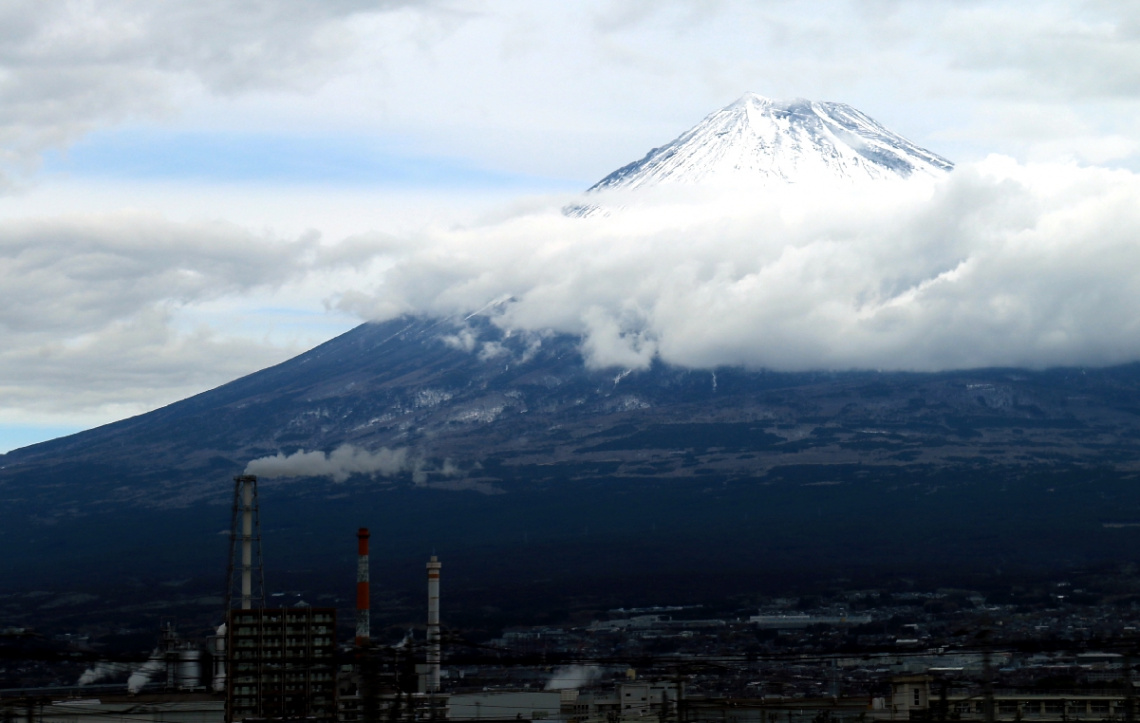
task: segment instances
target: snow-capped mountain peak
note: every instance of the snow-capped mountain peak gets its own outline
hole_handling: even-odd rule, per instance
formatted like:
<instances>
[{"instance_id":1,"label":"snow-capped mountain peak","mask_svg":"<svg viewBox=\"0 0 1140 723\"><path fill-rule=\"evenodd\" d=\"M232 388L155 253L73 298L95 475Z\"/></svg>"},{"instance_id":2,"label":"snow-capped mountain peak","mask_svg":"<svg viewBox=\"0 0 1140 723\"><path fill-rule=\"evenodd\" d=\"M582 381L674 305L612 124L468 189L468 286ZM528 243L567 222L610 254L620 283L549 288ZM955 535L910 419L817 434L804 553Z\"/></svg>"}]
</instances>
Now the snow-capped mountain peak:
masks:
<instances>
[{"instance_id":1,"label":"snow-capped mountain peak","mask_svg":"<svg viewBox=\"0 0 1140 723\"><path fill-rule=\"evenodd\" d=\"M616 170L588 190L627 189L673 183L692 184L741 181L765 185L939 177L954 167L949 161L908 141L853 107L841 103L814 101L805 99L773 100L750 92L728 106L707 116L703 121L668 144L650 151L645 157Z\"/></svg>"}]
</instances>

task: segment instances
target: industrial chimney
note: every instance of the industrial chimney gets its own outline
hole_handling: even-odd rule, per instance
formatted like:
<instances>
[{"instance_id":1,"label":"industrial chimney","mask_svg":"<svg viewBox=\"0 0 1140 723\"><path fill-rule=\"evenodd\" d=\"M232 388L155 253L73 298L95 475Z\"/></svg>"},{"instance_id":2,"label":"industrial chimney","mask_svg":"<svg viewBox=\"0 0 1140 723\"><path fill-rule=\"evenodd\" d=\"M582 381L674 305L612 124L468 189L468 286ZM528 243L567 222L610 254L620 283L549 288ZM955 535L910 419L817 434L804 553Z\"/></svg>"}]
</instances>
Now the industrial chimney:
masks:
<instances>
[{"instance_id":1,"label":"industrial chimney","mask_svg":"<svg viewBox=\"0 0 1140 723\"><path fill-rule=\"evenodd\" d=\"M239 607L243 609L260 608L264 606L265 590L257 496L257 477L250 475L234 477L234 496L230 536L231 540L226 608ZM235 596L235 583L239 590Z\"/></svg>"},{"instance_id":2,"label":"industrial chimney","mask_svg":"<svg viewBox=\"0 0 1140 723\"><path fill-rule=\"evenodd\" d=\"M428 692L438 692L440 687L440 665L441 659L439 601L440 563L434 554L427 563L428 593L427 655L428 676L427 685Z\"/></svg>"},{"instance_id":3,"label":"industrial chimney","mask_svg":"<svg viewBox=\"0 0 1140 723\"><path fill-rule=\"evenodd\" d=\"M357 589L356 598L356 624L355 645L360 646L367 646L370 640L369 559L369 542L370 534L368 528L360 528L357 533L358 543Z\"/></svg>"},{"instance_id":4,"label":"industrial chimney","mask_svg":"<svg viewBox=\"0 0 1140 723\"><path fill-rule=\"evenodd\" d=\"M250 609L252 605L252 572L253 512L253 497L256 486L256 477L250 479L242 478L240 482L242 486L241 499L242 508L241 553L241 609Z\"/></svg>"}]
</instances>

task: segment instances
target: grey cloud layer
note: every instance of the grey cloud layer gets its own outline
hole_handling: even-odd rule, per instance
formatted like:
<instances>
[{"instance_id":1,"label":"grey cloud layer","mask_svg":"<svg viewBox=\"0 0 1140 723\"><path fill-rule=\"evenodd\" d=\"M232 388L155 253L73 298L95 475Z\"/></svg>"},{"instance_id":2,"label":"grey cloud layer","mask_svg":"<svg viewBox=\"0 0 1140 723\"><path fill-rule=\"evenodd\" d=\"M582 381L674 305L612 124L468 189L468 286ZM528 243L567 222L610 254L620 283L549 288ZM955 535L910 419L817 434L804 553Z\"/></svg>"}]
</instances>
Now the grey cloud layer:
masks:
<instances>
[{"instance_id":1,"label":"grey cloud layer","mask_svg":"<svg viewBox=\"0 0 1140 723\"><path fill-rule=\"evenodd\" d=\"M1039 98L1060 93L1071 98L1108 97L1136 98L1140 93L1140 12L1134 4L1105 2L1073 3L1039 3L1031 8L1008 2L992 4L963 4L942 18L944 47L951 52L957 67L1008 74L1006 78L995 78L987 85L999 94Z\"/></svg>"},{"instance_id":2,"label":"grey cloud layer","mask_svg":"<svg viewBox=\"0 0 1140 723\"><path fill-rule=\"evenodd\" d=\"M111 0L88 2L46 3L35 0L13 0L0 6L0 147L8 166L34 166L36 155L46 147L62 147L92 127L169 112L179 105L176 95L201 87L212 93L229 94L269 88L305 89L314 87L333 71L335 62L352 52L357 38L348 23L356 15L407 6L411 0L342 0L331 2L253 0L239 3L216 0L173 0L157 3Z\"/></svg>"},{"instance_id":3,"label":"grey cloud layer","mask_svg":"<svg viewBox=\"0 0 1140 723\"><path fill-rule=\"evenodd\" d=\"M175 317L179 309L275 288L306 273L316 247L315 236L286 240L263 237L225 223L176 223L145 215L120 214L107 216L15 221L0 223L0 284L4 298L0 313L0 407L52 414L67 410L78 416L111 405L123 412L142 411L282 360L294 349L278 349L257 338L244 338L205 327L179 330Z\"/></svg>"},{"instance_id":4,"label":"grey cloud layer","mask_svg":"<svg viewBox=\"0 0 1140 723\"><path fill-rule=\"evenodd\" d=\"M0 269L5 303L0 309L0 330L9 333L80 331L97 327L158 301L183 303L196 302L265 285L276 285L300 272L301 260L316 248L316 236L287 241L268 240L226 223L176 224L155 216L120 214L109 216L9 222L0 227Z\"/></svg>"},{"instance_id":5,"label":"grey cloud layer","mask_svg":"<svg viewBox=\"0 0 1140 723\"><path fill-rule=\"evenodd\" d=\"M1002 120L1028 103L1037 115L1105 101L1129 104L1117 117L1086 106L1076 114L1082 135L1137 135L1131 104L1140 99L1140 18L1133 4L1104 2L894 2L839 0L808 5L793 2L596 0L572 7L515 0L344 0L339 2L183 0L153 3L118 0L58 3L16 0L0 6L0 163L8 169L33 167L44 148L65 148L89 129L196 112L209 116L207 127L246 130L267 118L296 117L306 132L331 133L368 126L384 139L399 135L423 152L471 158L488 167L524 168L556 177L596 171L626 142L654 142L747 90L839 100L919 120L904 133L964 130L995 111ZM947 122L919 105L942 103L956 116ZM210 106L210 97L244 98L234 107ZM575 149L551 148L552 140Z\"/></svg>"}]
</instances>

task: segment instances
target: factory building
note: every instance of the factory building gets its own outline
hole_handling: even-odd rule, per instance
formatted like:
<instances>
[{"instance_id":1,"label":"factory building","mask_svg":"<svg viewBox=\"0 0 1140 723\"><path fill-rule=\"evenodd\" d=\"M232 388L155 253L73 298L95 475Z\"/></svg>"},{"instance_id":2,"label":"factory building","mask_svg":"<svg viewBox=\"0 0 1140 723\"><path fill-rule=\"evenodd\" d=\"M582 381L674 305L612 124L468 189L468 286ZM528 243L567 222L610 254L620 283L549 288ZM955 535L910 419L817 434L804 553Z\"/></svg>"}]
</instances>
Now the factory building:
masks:
<instances>
[{"instance_id":1,"label":"factory building","mask_svg":"<svg viewBox=\"0 0 1140 723\"><path fill-rule=\"evenodd\" d=\"M95 698L96 688L81 682L74 687L0 691L0 719L6 722L21 720L31 723L69 723L92 718L187 723L298 721L321 723L386 720L404 723L448 720L449 695L441 691L443 638L440 620L440 561L433 555L426 565L428 601L425 644L416 648L410 636L396 646L374 646L370 631L369 529L357 530L357 578L354 645L338 658L337 609L308 607L266 608L256 476L244 475L234 478L225 619L205 640L205 657L200 641L182 639L169 623L163 626L161 643L140 667L123 665L121 672L130 671L126 696L117 689Z\"/></svg>"},{"instance_id":2,"label":"factory building","mask_svg":"<svg viewBox=\"0 0 1140 723\"><path fill-rule=\"evenodd\" d=\"M1136 701L1130 689L1085 689L1062 691L1018 690L995 690L991 695L992 717L987 718L987 702L985 693L976 689L933 686L935 678L929 675L896 676L892 681L892 696L885 714L876 717L894 720L928 719L966 721L1028 721L1055 722L1134 720Z\"/></svg>"},{"instance_id":3,"label":"factory building","mask_svg":"<svg viewBox=\"0 0 1140 723\"><path fill-rule=\"evenodd\" d=\"M12 709L0 708L0 719L22 723L31 720L37 723L105 723L109 721L145 723L151 721L165 723L217 723L222 719L223 703L206 692L179 694L176 698L169 694L115 695L104 695L99 698L45 699Z\"/></svg>"},{"instance_id":4,"label":"factory building","mask_svg":"<svg viewBox=\"0 0 1140 723\"><path fill-rule=\"evenodd\" d=\"M409 638L391 648L373 645L370 638L369 611L368 530L362 527L358 533L358 559L355 655L354 663L344 667L338 681L339 719L347 723L380 719L405 722L447 720L449 716L449 695L440 691L441 680L442 640L440 620L440 583L441 563L434 554L427 563L428 614L424 663L416 664Z\"/></svg>"},{"instance_id":5,"label":"factory building","mask_svg":"<svg viewBox=\"0 0 1140 723\"><path fill-rule=\"evenodd\" d=\"M561 691L561 717L569 723L585 723L589 721L627 720L651 716L662 720L671 713L675 715L679 698L677 684L672 682L631 682L619 684L611 691L582 691L571 689Z\"/></svg>"},{"instance_id":6,"label":"factory building","mask_svg":"<svg viewBox=\"0 0 1140 723\"><path fill-rule=\"evenodd\" d=\"M864 625L872 622L872 618L868 615L835 615L831 616L819 615L768 615L761 614L749 617L749 622L762 629L790 630L795 629L803 629L817 625L846 626Z\"/></svg>"},{"instance_id":7,"label":"factory building","mask_svg":"<svg viewBox=\"0 0 1140 723\"><path fill-rule=\"evenodd\" d=\"M299 607L284 609L253 608L229 610L226 630L226 649L229 654L226 693L226 723L254 718L304 718L314 721L331 721L336 719L335 641L336 612L334 608Z\"/></svg>"}]
</instances>

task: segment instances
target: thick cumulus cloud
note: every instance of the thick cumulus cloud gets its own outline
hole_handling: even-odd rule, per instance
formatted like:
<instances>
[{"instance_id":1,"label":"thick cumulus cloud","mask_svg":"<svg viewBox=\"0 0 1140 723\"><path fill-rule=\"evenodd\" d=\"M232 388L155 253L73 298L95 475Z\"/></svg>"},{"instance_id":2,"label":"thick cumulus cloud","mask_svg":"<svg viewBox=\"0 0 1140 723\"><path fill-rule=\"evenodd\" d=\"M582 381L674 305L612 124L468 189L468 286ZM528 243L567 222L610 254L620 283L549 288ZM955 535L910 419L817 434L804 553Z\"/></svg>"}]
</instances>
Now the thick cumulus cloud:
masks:
<instances>
[{"instance_id":1,"label":"thick cumulus cloud","mask_svg":"<svg viewBox=\"0 0 1140 723\"><path fill-rule=\"evenodd\" d=\"M497 300L497 324L517 330L553 329L582 335L585 355L593 365L642 369L654 359L694 367L730 365L777 369L891 369L932 370L994 366L1104 365L1140 359L1140 178L1128 172L1063 165L1022 165L996 156L982 163L961 167L935 186L884 186L869 188L728 190L673 198L594 198L605 211L586 218L567 218L552 208L486 226L432 233L398 242L388 238L375 242L388 267L377 286L345 292L336 302L365 316L384 319L400 313L464 314Z\"/></svg>"},{"instance_id":2,"label":"thick cumulus cloud","mask_svg":"<svg viewBox=\"0 0 1140 723\"><path fill-rule=\"evenodd\" d=\"M285 359L338 329L283 345L265 335L276 308L317 317L322 297L333 311L375 320L410 314L458 317L477 312L491 314L498 325L540 338L548 330L577 334L590 365L628 370L644 368L656 359L699 369L728 365L785 370L854 368L925 370L1003 366L1105 365L1140 360L1140 176L1127 171L1062 165L1022 165L1002 156L962 166L935 185L762 189L661 189L657 195L591 197L599 212L581 219L560 213L568 198L527 200L478 224L321 242L313 235L282 239L221 223L182 223L132 214L0 222L0 343L0 419L100 423L175 401ZM316 464L333 478L376 461L347 450L289 461ZM451 344L490 359L503 351L470 332L449 332ZM212 305L220 306L204 323L187 325L186 317ZM421 473L415 459L392 462ZM250 318L247 327L229 317Z\"/></svg>"}]
</instances>

